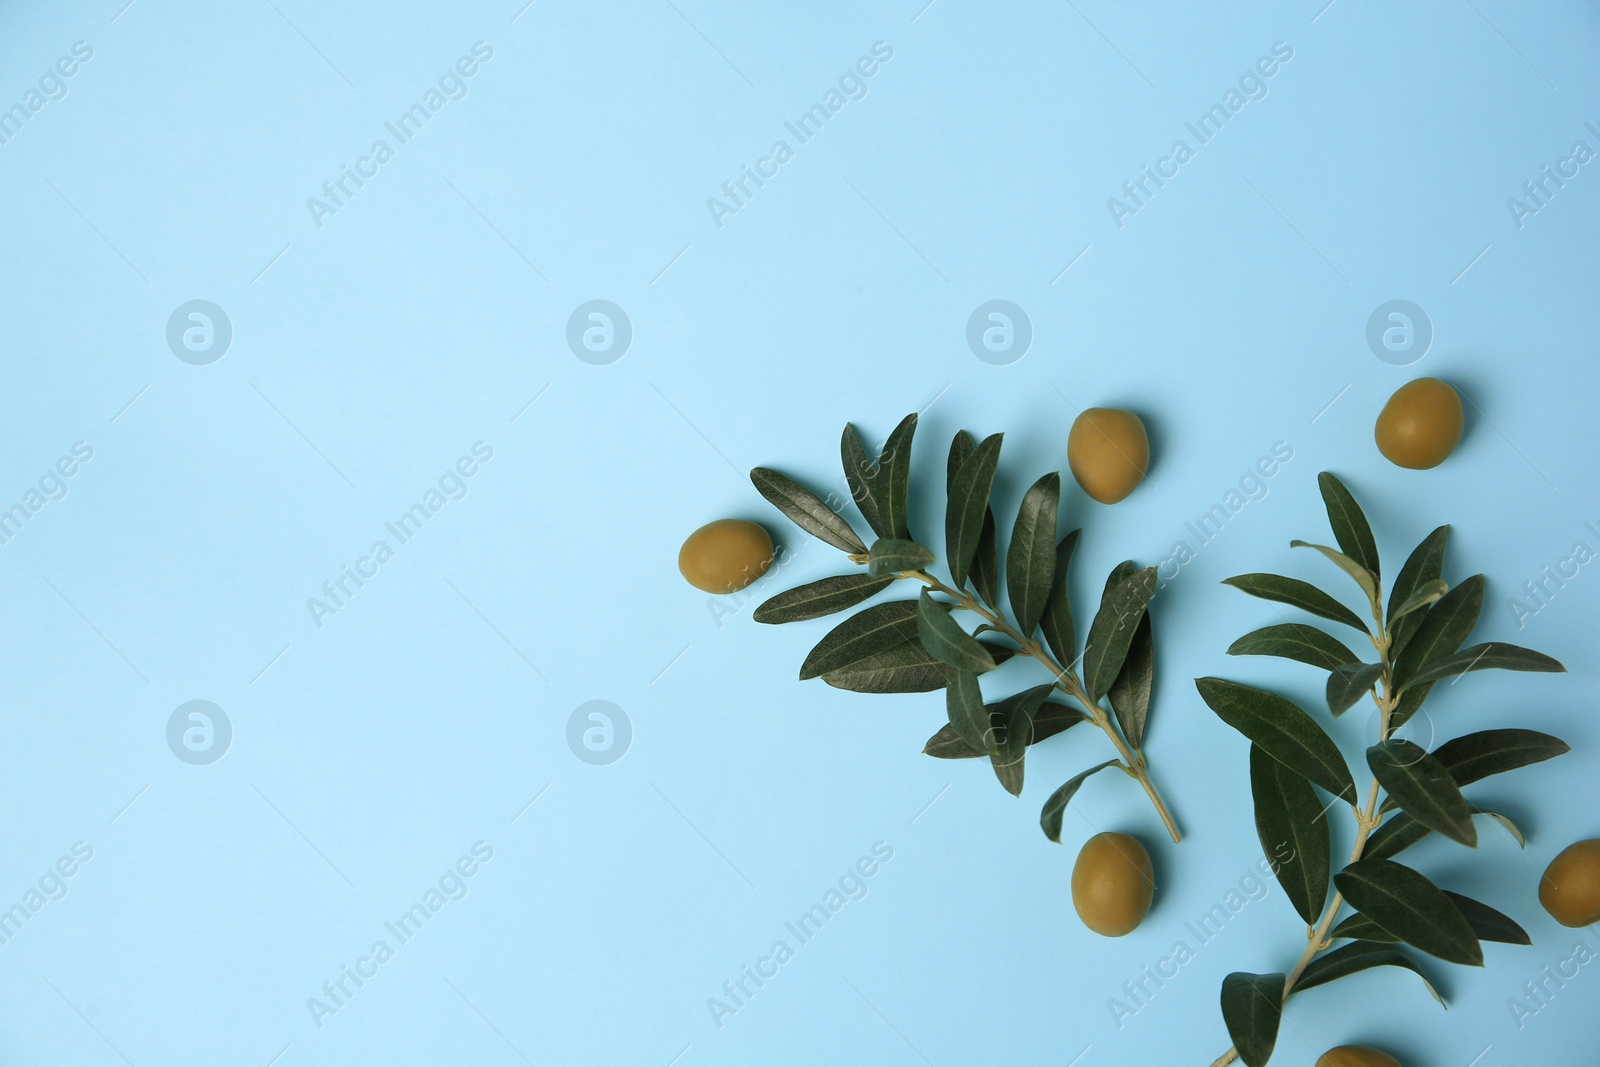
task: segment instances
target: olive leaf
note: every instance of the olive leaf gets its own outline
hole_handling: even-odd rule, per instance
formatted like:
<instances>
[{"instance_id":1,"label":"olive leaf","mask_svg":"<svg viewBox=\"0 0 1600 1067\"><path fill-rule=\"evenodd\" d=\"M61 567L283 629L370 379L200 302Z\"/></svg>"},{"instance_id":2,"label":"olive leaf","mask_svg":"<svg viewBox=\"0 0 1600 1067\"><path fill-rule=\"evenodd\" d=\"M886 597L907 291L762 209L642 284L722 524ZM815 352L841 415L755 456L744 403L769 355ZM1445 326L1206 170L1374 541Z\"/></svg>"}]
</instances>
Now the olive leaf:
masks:
<instances>
[{"instance_id":1,"label":"olive leaf","mask_svg":"<svg viewBox=\"0 0 1600 1067\"><path fill-rule=\"evenodd\" d=\"M991 525L993 521L989 500L999 458L1003 434L995 434L985 439L956 469L949 486L945 525L947 561L955 588L965 588L971 565L979 546L986 517ZM952 462L957 453L953 445Z\"/></svg>"},{"instance_id":2,"label":"olive leaf","mask_svg":"<svg viewBox=\"0 0 1600 1067\"><path fill-rule=\"evenodd\" d=\"M1403 739L1391 738L1367 749L1367 762L1378 782L1407 814L1426 827L1470 846L1476 846L1477 836L1468 805L1447 768L1415 743Z\"/></svg>"},{"instance_id":3,"label":"olive leaf","mask_svg":"<svg viewBox=\"0 0 1600 1067\"><path fill-rule=\"evenodd\" d=\"M1570 746L1560 739L1548 734L1520 728L1509 728L1475 732L1447 741L1433 752L1433 758L1448 770L1457 785L1463 787L1489 776L1547 760L1570 751Z\"/></svg>"},{"instance_id":4,"label":"olive leaf","mask_svg":"<svg viewBox=\"0 0 1600 1067\"><path fill-rule=\"evenodd\" d=\"M1035 712L1031 722L1029 745L1035 745L1081 722L1087 721L1087 716L1077 709L1052 701L1045 701ZM971 746L959 736L953 725L947 723L925 742L923 753L940 759L965 759L988 755L988 751L979 751ZM997 741L1005 735L1004 717L996 710L999 705L991 703L986 707L993 736Z\"/></svg>"},{"instance_id":5,"label":"olive leaf","mask_svg":"<svg viewBox=\"0 0 1600 1067\"><path fill-rule=\"evenodd\" d=\"M1475 625L1481 611L1484 593L1484 577L1480 574L1467 579L1452 589L1428 609L1394 662L1393 681L1397 689L1407 688L1424 668L1455 653L1463 644Z\"/></svg>"},{"instance_id":6,"label":"olive leaf","mask_svg":"<svg viewBox=\"0 0 1600 1067\"><path fill-rule=\"evenodd\" d=\"M1483 963L1481 947L1470 925L1455 904L1427 878L1413 869L1386 859L1363 859L1352 864L1334 876L1335 885L1352 906L1407 943L1449 962L1477 966Z\"/></svg>"},{"instance_id":7,"label":"olive leaf","mask_svg":"<svg viewBox=\"0 0 1600 1067\"><path fill-rule=\"evenodd\" d=\"M918 640L912 639L821 675L822 681L835 688L864 693L917 693L934 691L947 686L949 667L931 655ZM998 665L1015 654L1014 650L997 644L980 641Z\"/></svg>"},{"instance_id":8,"label":"olive leaf","mask_svg":"<svg viewBox=\"0 0 1600 1067\"><path fill-rule=\"evenodd\" d=\"M1427 663L1409 680L1408 685L1424 684L1478 670L1499 669L1516 671L1558 673L1566 671L1561 663L1550 656L1518 646L1499 642L1488 642L1463 649L1453 655Z\"/></svg>"},{"instance_id":9,"label":"olive leaf","mask_svg":"<svg viewBox=\"0 0 1600 1067\"><path fill-rule=\"evenodd\" d=\"M1399 729L1420 709L1433 687L1433 682L1412 686L1401 691L1394 709L1391 713L1390 719L1391 731Z\"/></svg>"},{"instance_id":10,"label":"olive leaf","mask_svg":"<svg viewBox=\"0 0 1600 1067\"><path fill-rule=\"evenodd\" d=\"M1096 701L1108 692L1119 674L1126 659L1139 622L1154 595L1157 577L1155 568L1136 569L1130 560L1115 567L1107 580L1099 608L1092 622L1086 639L1083 660L1082 680L1090 698Z\"/></svg>"},{"instance_id":11,"label":"olive leaf","mask_svg":"<svg viewBox=\"0 0 1600 1067\"><path fill-rule=\"evenodd\" d=\"M800 680L817 677L850 665L886 649L912 640L918 633L918 600L888 602L867 608L834 627L810 652L803 663L800 672Z\"/></svg>"},{"instance_id":12,"label":"olive leaf","mask_svg":"<svg viewBox=\"0 0 1600 1067\"><path fill-rule=\"evenodd\" d=\"M1448 592L1448 584L1438 579L1422 583L1414 594L1393 610L1390 619L1391 632L1395 629L1395 623L1411 613L1431 605Z\"/></svg>"},{"instance_id":13,"label":"olive leaf","mask_svg":"<svg viewBox=\"0 0 1600 1067\"><path fill-rule=\"evenodd\" d=\"M994 669L995 662L985 646L961 627L951 616L946 606L935 601L925 589L920 595L916 626L916 632L922 643L933 656L956 669L977 674Z\"/></svg>"},{"instance_id":14,"label":"olive leaf","mask_svg":"<svg viewBox=\"0 0 1600 1067\"><path fill-rule=\"evenodd\" d=\"M1094 774L1111 766L1120 766L1120 760L1112 759L1090 768L1074 776L1052 793L1041 810L1040 823L1045 836L1051 841L1059 844L1063 817L1066 807L1086 779Z\"/></svg>"},{"instance_id":15,"label":"olive leaf","mask_svg":"<svg viewBox=\"0 0 1600 1067\"><path fill-rule=\"evenodd\" d=\"M758 623L777 624L814 619L840 611L866 600L892 583L893 577L875 578L858 572L819 580L775 595L756 608L752 618Z\"/></svg>"},{"instance_id":16,"label":"olive leaf","mask_svg":"<svg viewBox=\"0 0 1600 1067\"><path fill-rule=\"evenodd\" d=\"M1364 632L1370 632L1366 624L1350 609L1319 588L1301 580L1265 573L1251 573L1225 579L1224 583L1255 597L1296 607L1332 621L1343 623Z\"/></svg>"},{"instance_id":17,"label":"olive leaf","mask_svg":"<svg viewBox=\"0 0 1600 1067\"><path fill-rule=\"evenodd\" d=\"M847 553L864 553L867 547L856 534L847 521L816 495L788 477L768 468L756 467L750 474L753 485L762 496L808 533Z\"/></svg>"},{"instance_id":18,"label":"olive leaf","mask_svg":"<svg viewBox=\"0 0 1600 1067\"><path fill-rule=\"evenodd\" d=\"M1331 793L1350 803L1357 802L1354 782L1339 750L1313 719L1295 704L1273 693L1217 678L1207 677L1196 680L1196 686L1208 706L1226 723L1242 733L1265 752Z\"/></svg>"},{"instance_id":19,"label":"olive leaf","mask_svg":"<svg viewBox=\"0 0 1600 1067\"><path fill-rule=\"evenodd\" d=\"M1421 621L1421 616L1414 613L1402 617L1398 609L1410 601L1430 583L1441 579L1445 549L1450 527L1444 524L1431 532L1415 549L1396 578L1389 599L1388 619L1391 625L1391 656L1399 653Z\"/></svg>"},{"instance_id":20,"label":"olive leaf","mask_svg":"<svg viewBox=\"0 0 1600 1067\"><path fill-rule=\"evenodd\" d=\"M1446 890L1445 893L1455 904L1481 941L1487 941L1528 946L1532 944L1531 939L1525 930L1511 918L1488 905L1469 897Z\"/></svg>"},{"instance_id":21,"label":"olive leaf","mask_svg":"<svg viewBox=\"0 0 1600 1067\"><path fill-rule=\"evenodd\" d=\"M949 724L963 743L975 751L988 754L997 750L989 712L984 703L977 675L969 671L952 669L946 695Z\"/></svg>"},{"instance_id":22,"label":"olive leaf","mask_svg":"<svg viewBox=\"0 0 1600 1067\"><path fill-rule=\"evenodd\" d=\"M1271 1057L1279 1028L1286 976L1281 973L1257 974L1235 972L1226 976L1222 982L1220 1002L1224 1022L1242 1063L1249 1067L1262 1067Z\"/></svg>"},{"instance_id":23,"label":"olive leaf","mask_svg":"<svg viewBox=\"0 0 1600 1067\"><path fill-rule=\"evenodd\" d=\"M1332 714L1338 717L1357 702L1376 685L1383 672L1383 665L1379 663L1371 664L1356 662L1342 665L1333 669L1326 684L1326 701Z\"/></svg>"},{"instance_id":24,"label":"olive leaf","mask_svg":"<svg viewBox=\"0 0 1600 1067\"><path fill-rule=\"evenodd\" d=\"M882 526L882 535L903 539L911 539L907 524L908 517L909 483L912 442L918 419L917 413L905 417L888 436L875 468L866 479L870 494L875 503Z\"/></svg>"},{"instance_id":25,"label":"olive leaf","mask_svg":"<svg viewBox=\"0 0 1600 1067\"><path fill-rule=\"evenodd\" d=\"M1276 877L1296 911L1309 926L1315 926L1326 901L1331 864L1329 828L1321 805L1309 780L1262 750L1259 746L1251 745L1250 771L1256 826L1263 852L1276 866ZM1288 859L1282 858L1287 847Z\"/></svg>"},{"instance_id":26,"label":"olive leaf","mask_svg":"<svg viewBox=\"0 0 1600 1067\"><path fill-rule=\"evenodd\" d=\"M1329 472L1323 472L1318 475L1319 487L1336 541L1344 555L1368 572L1376 582L1380 574L1380 563L1375 539L1365 515L1353 496L1338 478Z\"/></svg>"},{"instance_id":27,"label":"olive leaf","mask_svg":"<svg viewBox=\"0 0 1600 1067\"><path fill-rule=\"evenodd\" d=\"M867 573L870 577L877 578L893 577L905 572L920 570L934 561L934 554L926 548L912 541L892 538L880 538L870 547Z\"/></svg>"},{"instance_id":28,"label":"olive leaf","mask_svg":"<svg viewBox=\"0 0 1600 1067\"><path fill-rule=\"evenodd\" d=\"M1076 659L1076 637L1067 581L1069 564L1080 535L1081 530L1073 530L1064 536L1057 545L1050 591L1039 626L1048 646L1058 661L1063 664L1073 664Z\"/></svg>"},{"instance_id":29,"label":"olive leaf","mask_svg":"<svg viewBox=\"0 0 1600 1067\"><path fill-rule=\"evenodd\" d=\"M847 423L841 436L841 460L848 486L859 509L873 531L880 537L892 536L885 527L871 489L871 480L876 467L868 457L859 435L854 426Z\"/></svg>"},{"instance_id":30,"label":"olive leaf","mask_svg":"<svg viewBox=\"0 0 1600 1067\"><path fill-rule=\"evenodd\" d=\"M1418 975L1430 995L1442 1006L1447 1005L1415 960L1407 953L1391 944L1378 943L1374 941L1357 941L1326 954L1309 964L1296 982L1291 992L1298 992L1321 985L1360 971L1380 966L1395 966L1407 969Z\"/></svg>"},{"instance_id":31,"label":"olive leaf","mask_svg":"<svg viewBox=\"0 0 1600 1067\"><path fill-rule=\"evenodd\" d=\"M1353 578L1366 595L1370 603L1376 606L1379 602L1378 578L1375 573L1343 553L1329 547L1300 540L1291 540L1291 547L1304 547L1314 549L1333 562Z\"/></svg>"},{"instance_id":32,"label":"olive leaf","mask_svg":"<svg viewBox=\"0 0 1600 1067\"><path fill-rule=\"evenodd\" d=\"M1031 733L1032 716L1054 689L1053 682L1031 688L999 702L994 711L1005 723L1003 738L998 747L991 755L991 765L1002 786L1014 796L1020 796L1023 786L1025 753Z\"/></svg>"},{"instance_id":33,"label":"olive leaf","mask_svg":"<svg viewBox=\"0 0 1600 1067\"><path fill-rule=\"evenodd\" d=\"M1142 613L1134 631L1122 669L1110 687L1107 694L1125 738L1135 752L1141 749L1151 701L1154 675L1154 653L1153 632L1149 612Z\"/></svg>"},{"instance_id":34,"label":"olive leaf","mask_svg":"<svg viewBox=\"0 0 1600 1067\"><path fill-rule=\"evenodd\" d=\"M1262 655L1286 658L1331 671L1345 664L1357 662L1359 658L1340 641L1319 628L1308 624L1288 623L1268 626L1251 632L1236 640L1226 651L1231 655Z\"/></svg>"},{"instance_id":35,"label":"olive leaf","mask_svg":"<svg viewBox=\"0 0 1600 1067\"><path fill-rule=\"evenodd\" d=\"M1358 912L1353 912L1329 931L1329 936L1333 938L1349 938L1368 942L1399 943L1401 939L1389 933L1368 917ZM1297 982L1297 989L1302 987Z\"/></svg>"},{"instance_id":36,"label":"olive leaf","mask_svg":"<svg viewBox=\"0 0 1600 1067\"><path fill-rule=\"evenodd\" d=\"M1013 613L1020 633L1029 637L1038 625L1051 589L1056 551L1056 529L1060 492L1060 473L1052 472L1043 476L1027 490L1019 508L1007 554L1006 570L1007 588Z\"/></svg>"},{"instance_id":37,"label":"olive leaf","mask_svg":"<svg viewBox=\"0 0 1600 1067\"><path fill-rule=\"evenodd\" d=\"M1382 824L1368 839L1362 858L1383 859L1391 858L1427 837L1433 831L1403 811L1394 815ZM1519 846L1525 847L1525 840L1519 828L1507 817L1502 814L1473 806L1469 803L1473 815L1485 815L1495 820Z\"/></svg>"}]
</instances>

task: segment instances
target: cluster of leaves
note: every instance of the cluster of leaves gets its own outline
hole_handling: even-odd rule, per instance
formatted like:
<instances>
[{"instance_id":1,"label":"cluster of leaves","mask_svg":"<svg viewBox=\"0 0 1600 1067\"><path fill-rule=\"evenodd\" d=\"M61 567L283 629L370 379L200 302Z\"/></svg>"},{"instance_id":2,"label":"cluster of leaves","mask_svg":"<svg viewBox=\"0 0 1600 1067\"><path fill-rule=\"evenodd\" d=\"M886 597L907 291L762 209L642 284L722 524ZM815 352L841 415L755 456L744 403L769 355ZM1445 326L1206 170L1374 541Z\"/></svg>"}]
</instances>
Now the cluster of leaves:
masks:
<instances>
[{"instance_id":1,"label":"cluster of leaves","mask_svg":"<svg viewBox=\"0 0 1600 1067\"><path fill-rule=\"evenodd\" d=\"M865 608L830 630L807 655L799 673L842 689L874 693L945 692L948 722L926 742L925 753L947 759L987 757L1005 790L1021 795L1026 748L1087 720L1105 730L1121 756L1082 773L1052 794L1040 817L1046 835L1058 842L1063 809L1085 777L1117 765L1151 789L1141 752L1154 675L1154 642L1147 608L1156 588L1155 570L1124 562L1112 571L1084 644L1080 671L1076 629L1067 590L1067 571L1080 531L1056 538L1062 478L1054 471L1033 482L1021 502L1004 555L1004 582L1010 617L1001 603L1001 549L990 496L998 467L1003 434L976 443L964 430L956 434L948 452L944 541L948 584L928 573L936 554L913 537L908 525L911 449L918 418L914 413L897 424L876 460L870 459L854 426L845 425L840 453L850 494L876 538L869 548L849 522L813 492L774 470L756 467L750 475L757 490L802 529L847 554L860 570L815 581L772 597L755 610L758 623L785 623L814 619L855 607L903 579L921 586L915 599L888 600ZM985 699L979 678L1018 653L1037 660L1049 671L1052 680L994 701ZM972 614L978 623L970 632L951 614L958 609ZM1060 693L1077 706L1050 699Z\"/></svg>"},{"instance_id":2,"label":"cluster of leaves","mask_svg":"<svg viewBox=\"0 0 1600 1067\"><path fill-rule=\"evenodd\" d=\"M1226 581L1245 592L1360 631L1377 654L1371 663L1319 626L1289 621L1259 629L1233 642L1229 654L1282 656L1327 671L1326 710L1337 719L1369 693L1379 708L1381 735L1365 754L1373 778L1364 806L1346 761L1316 718L1280 695L1218 678L1197 678L1199 693L1217 716L1251 740L1250 772L1258 834L1268 858L1291 855L1276 871L1288 899L1311 930L1310 943L1293 974L1230 973L1222 984L1221 1011L1239 1058L1249 1067L1267 1063L1275 1044L1283 1003L1290 995L1372 967L1396 965L1418 974L1430 994L1443 1003L1406 945L1455 964L1482 965L1482 940L1529 945L1529 937L1514 921L1487 905L1439 886L1393 857L1433 832L1475 847L1475 814L1494 819L1521 845L1523 835L1506 816L1479 808L1461 790L1485 777L1552 758L1569 750L1557 737L1523 728L1492 729L1456 737L1430 752L1395 733L1416 714L1436 682L1478 670L1562 671L1561 663L1541 653L1496 641L1462 648L1479 617L1484 597L1484 576L1476 574L1450 589L1441 578L1448 526L1435 529L1413 552L1393 582L1385 611L1378 555L1371 529L1359 505L1336 477L1324 472L1318 479L1338 549L1296 541L1325 555L1354 581L1370 609L1372 625L1338 599L1306 582L1273 574L1245 574ZM1349 863L1333 873L1326 805L1317 789L1352 806L1359 830ZM1332 926L1345 902L1355 909Z\"/></svg>"}]
</instances>

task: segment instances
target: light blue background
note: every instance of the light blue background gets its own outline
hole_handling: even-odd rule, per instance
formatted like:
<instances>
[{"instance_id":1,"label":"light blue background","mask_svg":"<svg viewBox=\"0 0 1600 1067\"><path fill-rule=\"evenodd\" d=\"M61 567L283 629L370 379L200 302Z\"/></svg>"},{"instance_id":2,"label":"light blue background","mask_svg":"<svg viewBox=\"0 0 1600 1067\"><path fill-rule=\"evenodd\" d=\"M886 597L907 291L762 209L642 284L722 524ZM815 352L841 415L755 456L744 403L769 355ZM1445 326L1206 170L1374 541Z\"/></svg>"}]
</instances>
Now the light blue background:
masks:
<instances>
[{"instance_id":1,"label":"light blue background","mask_svg":"<svg viewBox=\"0 0 1600 1067\"><path fill-rule=\"evenodd\" d=\"M1272 686L1314 707L1320 675L1300 665L1226 659L1227 642L1275 613L1216 582L1246 569L1335 579L1287 540L1327 537L1314 474L1337 470L1368 507L1390 570L1438 522L1455 524L1447 577L1489 575L1482 639L1517 640L1562 658L1568 676L1474 676L1430 703L1439 737L1518 722L1564 736L1573 754L1476 790L1530 831L1526 855L1493 833L1476 854L1433 840L1412 853L1420 866L1522 921L1534 947L1490 946L1481 972L1424 963L1454 1008L1445 1016L1405 972L1372 972L1295 1000L1274 1063L1308 1065L1327 1045L1366 1040L1419 1067L1579 1062L1600 1003L1600 966L1589 966L1519 1031L1506 1002L1576 941L1535 905L1538 871L1568 841L1597 835L1593 687L1599 579L1590 565L1519 631L1508 601L1581 539L1597 550L1594 306L1600 175L1591 164L1520 230L1505 202L1600 120L1596 11L1579 0L1194 6L920 4L715 5L697 1L319 5L300 1L8 4L0 18L0 106L9 106L80 39L94 56L0 151L6 217L0 506L9 506L79 440L95 455L0 552L0 672L6 692L0 906L9 905L80 839L95 856L0 952L0 1064L370 1064L1206 1064L1228 1044L1216 1005L1222 974L1292 966L1304 932L1279 890L1246 908L1120 1030L1106 1004L1258 863L1242 742L1199 703L1189 679L1213 673ZM854 419L875 446L904 412L922 409L913 529L937 531L945 447L955 429L1008 432L997 504L1006 515L1036 475L1060 467L1074 409L1099 403L1139 410L1157 449L1148 485L1113 509L1068 491L1062 521L1086 527L1073 583L1081 615L1116 560L1155 562L1279 440L1295 457L1159 594L1160 673L1147 753L1189 838L1174 848L1131 782L1093 779L1068 813L1064 848L1040 836L1036 812L1051 788L1108 751L1081 729L1036 750L1020 802L982 767L918 754L945 716L938 695L874 698L793 680L823 621L771 630L749 621L755 598L838 569L832 550L800 539L754 494L743 472L762 463L831 487L839 428ZM1072 915L1066 884L1077 845L1098 828L1136 832L1152 849L1161 887L1150 921L1125 940L1096 939ZM1435 472L1402 472L1377 456L1370 428L1384 397L1419 372L1450 378L1473 401L1463 447ZM780 575L717 609L676 575L677 545L698 524L727 515L758 518L798 551ZM1280 40L1295 52L1268 87L1120 230L1105 203ZM719 1030L705 1006L879 840L895 852L854 901ZM305 1004L480 839L495 856L320 1030ZM316 627L305 604L480 440L494 457L345 607ZM320 230L305 204L481 39L494 58ZM721 229L705 205L880 40L894 58ZM1367 350L1366 317L1392 297L1425 307L1437 333L1426 359L1398 369ZM992 297L1025 307L1036 338L1019 363L991 367L965 347L966 316ZM565 347L567 315L595 297L624 306L636 337L619 363L592 367ZM166 348L167 316L196 297L225 307L235 338L220 363L190 367ZM221 762L189 767L165 746L167 716L191 698L224 707L235 735ZM567 716L591 698L624 707L635 737L619 763L591 767L566 747ZM1359 767L1360 713L1336 732Z\"/></svg>"}]
</instances>

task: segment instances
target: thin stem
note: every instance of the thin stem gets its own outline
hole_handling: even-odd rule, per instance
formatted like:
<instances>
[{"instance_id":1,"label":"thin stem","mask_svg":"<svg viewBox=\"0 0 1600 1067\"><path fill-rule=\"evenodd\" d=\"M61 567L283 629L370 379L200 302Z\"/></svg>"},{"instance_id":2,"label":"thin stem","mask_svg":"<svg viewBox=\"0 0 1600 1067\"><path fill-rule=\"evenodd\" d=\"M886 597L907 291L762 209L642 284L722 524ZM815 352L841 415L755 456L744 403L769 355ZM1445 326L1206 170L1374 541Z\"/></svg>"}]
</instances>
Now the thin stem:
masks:
<instances>
[{"instance_id":1,"label":"thin stem","mask_svg":"<svg viewBox=\"0 0 1600 1067\"><path fill-rule=\"evenodd\" d=\"M1085 712L1110 740L1129 773L1146 792L1173 841L1181 842L1180 831L1150 777L1142 753L1124 739L1111 716L1090 696L1073 670L1058 663L1042 645L1018 632L1000 613L990 611L970 593L952 588L924 570L901 572L923 583L932 591L946 595L956 601L956 606L981 616L989 628L1004 634L1018 644L1022 653L1039 662L1051 673L1055 687L1081 705Z\"/></svg>"},{"instance_id":2,"label":"thin stem","mask_svg":"<svg viewBox=\"0 0 1600 1067\"><path fill-rule=\"evenodd\" d=\"M1309 930L1307 946L1296 965L1286 978L1282 1002L1286 1003L1293 994L1293 987L1314 958L1329 947L1328 933L1343 902L1342 894L1336 890L1316 926ZM1393 688L1390 654L1390 634L1375 610L1381 634L1373 641L1382 656L1383 668L1382 678L1383 696L1373 693L1373 698L1381 713L1380 740L1387 740L1390 734L1392 713L1398 700ZM1375 777L1370 784L1365 806L1356 810L1358 830L1348 864L1360 860L1369 837L1378 824L1376 816L1380 787ZM1231 1048L1213 1062L1211 1067L1225 1067L1237 1059L1237 1048Z\"/></svg>"}]
</instances>

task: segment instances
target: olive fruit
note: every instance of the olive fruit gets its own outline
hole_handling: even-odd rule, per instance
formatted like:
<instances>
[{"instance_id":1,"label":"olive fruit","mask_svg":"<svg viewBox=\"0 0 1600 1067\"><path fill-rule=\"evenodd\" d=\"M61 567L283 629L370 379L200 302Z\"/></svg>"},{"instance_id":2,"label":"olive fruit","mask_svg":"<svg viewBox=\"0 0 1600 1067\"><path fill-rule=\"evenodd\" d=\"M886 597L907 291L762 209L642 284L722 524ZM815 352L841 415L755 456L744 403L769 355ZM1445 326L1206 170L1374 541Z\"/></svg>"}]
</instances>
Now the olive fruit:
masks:
<instances>
[{"instance_id":1,"label":"olive fruit","mask_svg":"<svg viewBox=\"0 0 1600 1067\"><path fill-rule=\"evenodd\" d=\"M773 546L769 535L761 525L744 520L723 519L711 522L694 531L684 542L678 557L679 571L692 586L709 593L726 594L741 590L762 576L773 561Z\"/></svg>"},{"instance_id":2,"label":"olive fruit","mask_svg":"<svg viewBox=\"0 0 1600 1067\"><path fill-rule=\"evenodd\" d=\"M1150 449L1145 427L1137 415L1125 410L1106 408L1091 408L1082 412L1073 423L1068 438L1068 463L1074 477L1089 497L1101 503L1113 504L1127 497L1144 477L1149 465Z\"/></svg>"},{"instance_id":3,"label":"olive fruit","mask_svg":"<svg viewBox=\"0 0 1600 1067\"><path fill-rule=\"evenodd\" d=\"M1329 1050L1316 1060L1315 1067L1401 1067L1398 1061L1386 1053L1366 1046L1344 1045Z\"/></svg>"},{"instance_id":4,"label":"olive fruit","mask_svg":"<svg viewBox=\"0 0 1600 1067\"><path fill-rule=\"evenodd\" d=\"M1379 451L1394 464L1408 469L1429 469L1442 463L1455 449L1463 433L1464 415L1461 400L1455 389L1439 379L1424 377L1404 385L1392 395L1378 416L1375 427L1375 439Z\"/></svg>"},{"instance_id":5,"label":"olive fruit","mask_svg":"<svg viewBox=\"0 0 1600 1067\"><path fill-rule=\"evenodd\" d=\"M1154 888L1152 864L1145 848L1136 838L1120 833L1103 832L1089 838L1078 855L1071 878L1072 902L1080 918L1090 930L1107 937L1123 936L1138 927L1149 911Z\"/></svg>"},{"instance_id":6,"label":"olive fruit","mask_svg":"<svg viewBox=\"0 0 1600 1067\"><path fill-rule=\"evenodd\" d=\"M1569 845L1550 863L1540 882L1539 899L1546 911L1561 924L1570 927L1581 927L1600 921L1600 839L1588 839Z\"/></svg>"}]
</instances>

